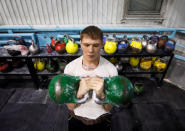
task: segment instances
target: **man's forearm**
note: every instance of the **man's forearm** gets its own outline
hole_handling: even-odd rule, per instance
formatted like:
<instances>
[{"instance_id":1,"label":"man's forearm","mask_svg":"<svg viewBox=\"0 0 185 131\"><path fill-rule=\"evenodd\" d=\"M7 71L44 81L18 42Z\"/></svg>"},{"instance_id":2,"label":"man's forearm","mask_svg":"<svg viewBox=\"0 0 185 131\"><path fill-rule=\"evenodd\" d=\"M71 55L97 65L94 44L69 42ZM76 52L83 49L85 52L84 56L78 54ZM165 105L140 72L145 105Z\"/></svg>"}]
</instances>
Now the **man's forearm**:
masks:
<instances>
[{"instance_id":1,"label":"man's forearm","mask_svg":"<svg viewBox=\"0 0 185 131\"><path fill-rule=\"evenodd\" d=\"M108 104L104 104L106 105L103 105L104 109L108 112L113 108L113 105Z\"/></svg>"},{"instance_id":2,"label":"man's forearm","mask_svg":"<svg viewBox=\"0 0 185 131\"><path fill-rule=\"evenodd\" d=\"M67 103L69 104L66 104L68 108L68 109L72 111L76 108L77 104L71 103Z\"/></svg>"},{"instance_id":3,"label":"man's forearm","mask_svg":"<svg viewBox=\"0 0 185 131\"><path fill-rule=\"evenodd\" d=\"M67 104L66 104L69 110L73 111L74 109L80 105L80 104L69 103Z\"/></svg>"}]
</instances>

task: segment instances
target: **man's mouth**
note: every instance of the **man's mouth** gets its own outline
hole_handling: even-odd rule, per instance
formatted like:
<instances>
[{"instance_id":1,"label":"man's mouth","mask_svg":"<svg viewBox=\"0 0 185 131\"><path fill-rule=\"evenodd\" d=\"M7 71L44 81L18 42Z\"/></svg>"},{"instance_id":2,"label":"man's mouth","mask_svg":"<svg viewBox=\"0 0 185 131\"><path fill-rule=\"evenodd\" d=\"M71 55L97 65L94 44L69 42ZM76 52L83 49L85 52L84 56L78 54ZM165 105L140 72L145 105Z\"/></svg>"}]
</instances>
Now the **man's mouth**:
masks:
<instances>
[{"instance_id":1,"label":"man's mouth","mask_svg":"<svg viewBox=\"0 0 185 131\"><path fill-rule=\"evenodd\" d=\"M88 55L88 57L94 57L94 55Z\"/></svg>"}]
</instances>

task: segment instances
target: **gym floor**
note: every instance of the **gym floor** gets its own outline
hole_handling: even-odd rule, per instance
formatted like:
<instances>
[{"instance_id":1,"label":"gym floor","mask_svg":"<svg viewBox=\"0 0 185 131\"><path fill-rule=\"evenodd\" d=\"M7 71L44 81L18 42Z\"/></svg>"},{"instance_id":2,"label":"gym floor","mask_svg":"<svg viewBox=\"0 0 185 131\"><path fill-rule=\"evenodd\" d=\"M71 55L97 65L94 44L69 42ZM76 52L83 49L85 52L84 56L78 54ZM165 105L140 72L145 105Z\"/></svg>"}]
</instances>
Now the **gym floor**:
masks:
<instances>
[{"instance_id":1,"label":"gym floor","mask_svg":"<svg viewBox=\"0 0 185 131\"><path fill-rule=\"evenodd\" d=\"M49 97L47 89L35 89L32 81L28 79L24 80L1 80L0 85L0 131L67 131L68 125L68 111L64 105L58 105L52 102ZM145 78L144 92L139 95L135 95L130 106L122 109L113 115L112 120L112 130L115 131L180 131L185 131L185 106L184 102L185 98L185 91L173 85L164 82L162 86L158 88L155 82Z\"/></svg>"}]
</instances>

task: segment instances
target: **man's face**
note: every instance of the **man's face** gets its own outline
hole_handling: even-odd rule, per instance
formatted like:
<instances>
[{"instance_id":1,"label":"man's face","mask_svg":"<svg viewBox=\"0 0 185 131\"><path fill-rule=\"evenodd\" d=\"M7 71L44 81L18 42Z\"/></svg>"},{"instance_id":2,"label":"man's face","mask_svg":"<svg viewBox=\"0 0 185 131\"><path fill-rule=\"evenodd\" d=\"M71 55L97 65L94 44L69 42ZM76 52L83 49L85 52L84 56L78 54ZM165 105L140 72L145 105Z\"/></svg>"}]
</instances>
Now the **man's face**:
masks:
<instances>
[{"instance_id":1,"label":"man's face","mask_svg":"<svg viewBox=\"0 0 185 131\"><path fill-rule=\"evenodd\" d=\"M87 36L84 36L82 40L81 41L81 47L83 52L83 56L85 60L89 62L93 62L97 60L99 60L100 52L100 50L103 46L103 44L101 40L94 40Z\"/></svg>"}]
</instances>

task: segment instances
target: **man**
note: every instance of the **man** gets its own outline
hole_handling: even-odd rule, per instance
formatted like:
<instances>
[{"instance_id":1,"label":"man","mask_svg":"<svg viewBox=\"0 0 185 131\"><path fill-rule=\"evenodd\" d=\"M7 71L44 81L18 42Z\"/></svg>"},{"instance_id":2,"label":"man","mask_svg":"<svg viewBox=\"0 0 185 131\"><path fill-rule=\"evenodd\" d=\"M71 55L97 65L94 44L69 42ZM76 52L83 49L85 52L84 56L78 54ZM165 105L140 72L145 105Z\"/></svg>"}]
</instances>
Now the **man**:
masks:
<instances>
[{"instance_id":1,"label":"man","mask_svg":"<svg viewBox=\"0 0 185 131\"><path fill-rule=\"evenodd\" d=\"M80 41L83 54L82 56L74 60L67 65L64 71L65 74L82 77L77 94L77 98L81 98L87 93L91 90L95 90L95 91L97 95L98 96L103 99L104 97L103 86L104 88L104 82L103 77L109 77L118 75L117 69L114 65L104 58L100 56L100 50L102 49L103 45L103 33L98 27L94 26L88 26L81 32L80 37ZM107 119L108 113L111 110L112 106L110 105L102 105L96 104L90 97L86 103L78 105L74 104L71 103L67 104L68 109L71 111L72 119L69 120L69 130L77 130L78 128L81 130L86 130L84 129L90 130L90 129L94 130L98 128L99 129L104 129L105 131L107 126L107 130L110 130L110 124L107 124L105 120L103 119Z\"/></svg>"}]
</instances>

